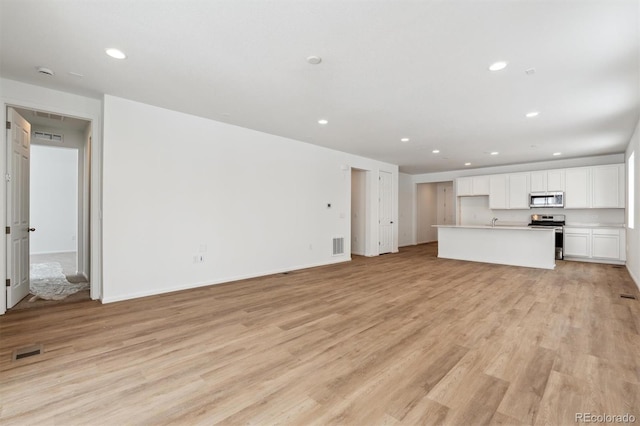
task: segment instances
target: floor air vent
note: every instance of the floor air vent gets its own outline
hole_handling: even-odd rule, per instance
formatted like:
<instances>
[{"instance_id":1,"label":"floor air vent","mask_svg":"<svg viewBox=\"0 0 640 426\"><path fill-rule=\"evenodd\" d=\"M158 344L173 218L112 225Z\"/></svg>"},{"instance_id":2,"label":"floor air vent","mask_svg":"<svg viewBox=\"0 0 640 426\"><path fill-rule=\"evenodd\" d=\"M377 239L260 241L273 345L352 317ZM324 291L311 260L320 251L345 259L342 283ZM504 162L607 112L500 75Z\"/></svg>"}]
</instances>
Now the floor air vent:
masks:
<instances>
[{"instance_id":1,"label":"floor air vent","mask_svg":"<svg viewBox=\"0 0 640 426\"><path fill-rule=\"evenodd\" d=\"M620 296L621 298L630 299L636 300L636 296L635 296L631 294L620 294Z\"/></svg>"},{"instance_id":2,"label":"floor air vent","mask_svg":"<svg viewBox=\"0 0 640 426\"><path fill-rule=\"evenodd\" d=\"M12 352L12 360L14 361L32 356L39 355L43 353L43 348L42 344L38 344L31 346L17 349Z\"/></svg>"},{"instance_id":3,"label":"floor air vent","mask_svg":"<svg viewBox=\"0 0 640 426\"><path fill-rule=\"evenodd\" d=\"M338 238L333 238L333 248L332 255L335 256L344 254L344 237L336 237Z\"/></svg>"}]
</instances>

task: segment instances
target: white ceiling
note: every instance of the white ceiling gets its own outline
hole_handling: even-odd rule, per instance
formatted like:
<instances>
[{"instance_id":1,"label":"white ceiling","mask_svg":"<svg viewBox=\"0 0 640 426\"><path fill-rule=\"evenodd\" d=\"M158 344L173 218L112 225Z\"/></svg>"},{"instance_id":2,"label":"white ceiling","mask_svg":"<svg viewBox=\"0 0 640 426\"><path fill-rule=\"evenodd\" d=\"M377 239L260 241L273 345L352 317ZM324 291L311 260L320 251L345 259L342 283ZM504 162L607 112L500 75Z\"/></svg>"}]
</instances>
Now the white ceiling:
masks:
<instances>
[{"instance_id":1,"label":"white ceiling","mask_svg":"<svg viewBox=\"0 0 640 426\"><path fill-rule=\"evenodd\" d=\"M321 0L273 1L137 0L0 0L0 76L93 97L109 94L291 138L400 165L402 172L421 173L462 169L466 161L477 167L551 160L553 151L567 158L624 152L640 113L640 73L639 0L421 0ZM118 47L129 56L124 62L111 59L103 52L106 47ZM492 73L486 68L496 60L509 61L507 69ZM36 66L46 66L57 73L53 78L36 73ZM321 65L310 65L304 59L312 54L323 57ZM537 118L525 119L525 112L540 110ZM330 121L324 127L316 122L322 117ZM531 76L524 72L531 67L537 71Z\"/></svg>"}]
</instances>

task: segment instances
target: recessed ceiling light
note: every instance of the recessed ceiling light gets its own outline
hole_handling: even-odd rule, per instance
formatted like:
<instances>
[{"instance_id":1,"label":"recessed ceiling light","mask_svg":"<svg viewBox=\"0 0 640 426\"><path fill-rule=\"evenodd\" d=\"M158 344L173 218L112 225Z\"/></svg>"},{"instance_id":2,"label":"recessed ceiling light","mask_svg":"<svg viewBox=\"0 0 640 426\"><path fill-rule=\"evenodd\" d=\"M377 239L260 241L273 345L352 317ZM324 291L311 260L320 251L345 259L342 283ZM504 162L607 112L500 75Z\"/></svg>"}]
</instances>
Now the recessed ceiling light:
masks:
<instances>
[{"instance_id":1,"label":"recessed ceiling light","mask_svg":"<svg viewBox=\"0 0 640 426\"><path fill-rule=\"evenodd\" d=\"M324 119L320 119L319 121L318 119L318 123L322 125L324 125L328 124L328 120Z\"/></svg>"},{"instance_id":2,"label":"recessed ceiling light","mask_svg":"<svg viewBox=\"0 0 640 426\"><path fill-rule=\"evenodd\" d=\"M76 77L80 78L84 77L84 75L80 73L69 71L68 74L73 76Z\"/></svg>"},{"instance_id":3,"label":"recessed ceiling light","mask_svg":"<svg viewBox=\"0 0 640 426\"><path fill-rule=\"evenodd\" d=\"M410 139L408 138L401 138L401 142L409 142Z\"/></svg>"},{"instance_id":4,"label":"recessed ceiling light","mask_svg":"<svg viewBox=\"0 0 640 426\"><path fill-rule=\"evenodd\" d=\"M436 149L435 149L431 152L435 154L440 153L440 150Z\"/></svg>"},{"instance_id":5,"label":"recessed ceiling light","mask_svg":"<svg viewBox=\"0 0 640 426\"><path fill-rule=\"evenodd\" d=\"M526 114L527 119L528 118L531 118L536 117L540 114L539 113L538 111L533 111Z\"/></svg>"},{"instance_id":6,"label":"recessed ceiling light","mask_svg":"<svg viewBox=\"0 0 640 426\"><path fill-rule=\"evenodd\" d=\"M309 64L316 65L321 63L322 62L322 58L318 56L310 56L306 58L306 59Z\"/></svg>"},{"instance_id":7,"label":"recessed ceiling light","mask_svg":"<svg viewBox=\"0 0 640 426\"><path fill-rule=\"evenodd\" d=\"M472 164L469 162L464 163L465 166L469 166Z\"/></svg>"},{"instance_id":8,"label":"recessed ceiling light","mask_svg":"<svg viewBox=\"0 0 640 426\"><path fill-rule=\"evenodd\" d=\"M495 151L491 152L490 151L490 155L495 156L495 155L499 155L499 152Z\"/></svg>"},{"instance_id":9,"label":"recessed ceiling light","mask_svg":"<svg viewBox=\"0 0 640 426\"><path fill-rule=\"evenodd\" d=\"M498 71L502 70L507 67L507 62L503 61L499 61L490 65L489 68L490 71Z\"/></svg>"},{"instance_id":10,"label":"recessed ceiling light","mask_svg":"<svg viewBox=\"0 0 640 426\"><path fill-rule=\"evenodd\" d=\"M556 152L551 155L555 156L559 156L563 153L560 152Z\"/></svg>"},{"instance_id":11,"label":"recessed ceiling light","mask_svg":"<svg viewBox=\"0 0 640 426\"><path fill-rule=\"evenodd\" d=\"M117 59L126 59L127 55L118 49L114 48L108 48L106 49L105 50L106 54L111 57Z\"/></svg>"}]
</instances>

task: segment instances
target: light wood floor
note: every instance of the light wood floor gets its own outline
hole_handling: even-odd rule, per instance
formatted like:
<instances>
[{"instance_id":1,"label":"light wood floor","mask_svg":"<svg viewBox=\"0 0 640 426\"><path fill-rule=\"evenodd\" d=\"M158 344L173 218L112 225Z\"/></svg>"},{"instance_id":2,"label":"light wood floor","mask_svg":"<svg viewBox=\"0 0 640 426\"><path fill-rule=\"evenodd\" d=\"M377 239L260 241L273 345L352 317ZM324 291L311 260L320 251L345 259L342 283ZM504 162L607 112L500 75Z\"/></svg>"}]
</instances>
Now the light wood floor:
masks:
<instances>
[{"instance_id":1,"label":"light wood floor","mask_svg":"<svg viewBox=\"0 0 640 426\"><path fill-rule=\"evenodd\" d=\"M638 293L625 269L596 264L562 262L552 271L436 259L434 245L421 245L376 258L355 258L353 262L112 304L84 302L44 309L11 312L0 318L0 423L5 424L225 424L338 424L361 425L388 424L574 424L575 413L610 414L632 413L640 423L640 301L619 298L620 293ZM12 362L11 350L37 342L44 344L45 354Z\"/></svg>"}]
</instances>

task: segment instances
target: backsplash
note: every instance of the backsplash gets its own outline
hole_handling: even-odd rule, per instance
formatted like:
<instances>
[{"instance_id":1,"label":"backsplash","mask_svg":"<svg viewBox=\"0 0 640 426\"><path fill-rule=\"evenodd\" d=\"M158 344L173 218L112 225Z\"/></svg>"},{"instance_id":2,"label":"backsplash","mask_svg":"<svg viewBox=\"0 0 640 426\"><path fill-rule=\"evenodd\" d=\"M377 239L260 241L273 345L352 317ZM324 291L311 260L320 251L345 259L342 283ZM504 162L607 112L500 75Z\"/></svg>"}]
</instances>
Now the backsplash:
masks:
<instances>
[{"instance_id":1,"label":"backsplash","mask_svg":"<svg viewBox=\"0 0 640 426\"><path fill-rule=\"evenodd\" d=\"M459 224L464 225L484 225L490 223L492 218L497 217L500 224L515 225L524 225L529 223L531 214L565 214L567 224L606 224L617 225L625 223L625 209L566 209L556 208L521 210L491 210L489 207L489 196L476 196L474 197L458 197L458 214Z\"/></svg>"}]
</instances>

